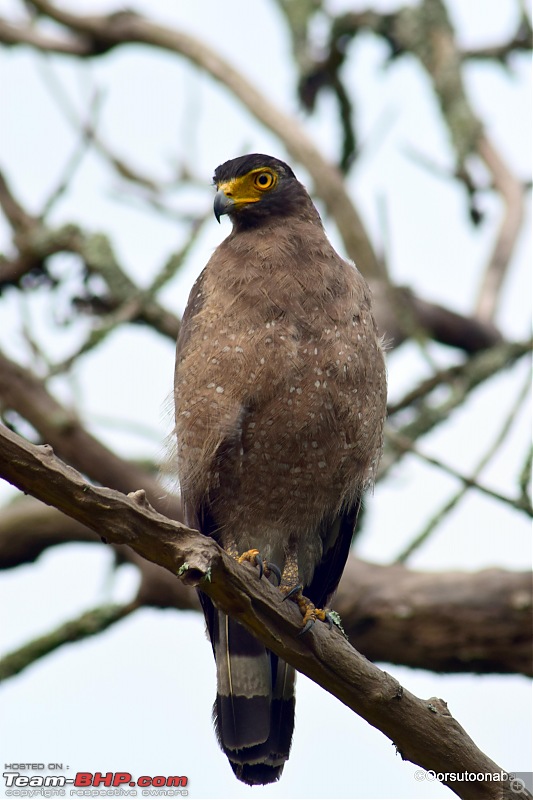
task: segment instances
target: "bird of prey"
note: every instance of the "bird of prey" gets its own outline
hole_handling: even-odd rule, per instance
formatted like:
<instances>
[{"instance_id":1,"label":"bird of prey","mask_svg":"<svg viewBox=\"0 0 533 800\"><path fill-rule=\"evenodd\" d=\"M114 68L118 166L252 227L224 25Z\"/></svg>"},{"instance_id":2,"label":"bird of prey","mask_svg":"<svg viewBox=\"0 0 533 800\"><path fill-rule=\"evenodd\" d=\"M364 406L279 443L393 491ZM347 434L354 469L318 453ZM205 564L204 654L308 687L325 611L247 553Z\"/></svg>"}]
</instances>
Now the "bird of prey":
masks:
<instances>
[{"instance_id":1,"label":"bird of prey","mask_svg":"<svg viewBox=\"0 0 533 800\"><path fill-rule=\"evenodd\" d=\"M306 190L286 163L266 155L250 154L226 162L215 170L214 216L229 215L234 229L215 251L191 291L178 339L175 380L175 417L178 448L177 465L186 523L213 538L232 556L264 561L273 581L280 576L281 591L296 597L309 623L320 617L338 584L347 559L362 494L372 484L380 454L386 403L386 383L383 353L372 313L369 289L359 271L336 253L325 234L319 214ZM201 597L217 668L217 693L214 716L218 739L238 779L249 785L270 783L279 779L289 753L294 723L294 670L262 645L249 631L215 608L205 594Z\"/></svg>"}]
</instances>

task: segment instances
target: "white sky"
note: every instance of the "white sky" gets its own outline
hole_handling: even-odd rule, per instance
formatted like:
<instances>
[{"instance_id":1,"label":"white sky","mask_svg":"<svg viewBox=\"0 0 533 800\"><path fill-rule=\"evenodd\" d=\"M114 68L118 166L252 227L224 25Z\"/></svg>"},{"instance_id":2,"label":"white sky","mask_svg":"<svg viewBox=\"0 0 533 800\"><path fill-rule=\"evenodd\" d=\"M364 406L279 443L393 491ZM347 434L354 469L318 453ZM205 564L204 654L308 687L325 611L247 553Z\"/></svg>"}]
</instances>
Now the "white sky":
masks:
<instances>
[{"instance_id":1,"label":"white sky","mask_svg":"<svg viewBox=\"0 0 533 800\"><path fill-rule=\"evenodd\" d=\"M298 679L296 728L291 756L279 785L251 790L236 781L211 732L210 711L215 691L214 665L199 615L144 609L98 638L64 648L0 687L0 761L53 761L70 765L70 771L128 771L134 774L188 774L191 797L200 798L445 798L453 795L438 783L414 781L415 766L398 758L387 739L302 676ZM191 165L205 189L173 193L172 202L178 209L208 209L212 200L211 177L216 165L245 151L262 151L285 157L284 149L219 87L178 58L134 46L82 66L66 58L44 60L23 49L0 50L0 165L29 211L39 212L76 145L75 133L50 93L50 70L82 116L95 87L105 91L99 129L103 138L133 165L165 180L181 162ZM482 268L495 235L500 210L494 198L484 198L489 223L472 232L462 191L413 164L408 152L415 150L445 168L453 164L446 134L427 80L412 59L401 59L385 70L383 44L369 35L355 49L344 72L356 98L363 156L350 178L350 187L375 241L383 240L380 207L387 211L389 264L394 279L409 285L422 296L466 313L472 308ZM172 387L173 346L146 331L126 327L74 368L74 381L57 380L53 387L64 401L75 402L95 433L127 457L161 455L171 424L164 405ZM221 52L287 111L295 112L326 154L335 155L339 136L331 100L321 99L318 116L308 119L296 108L290 46L273 3L266 0L201 0L197 3L131 0L127 5L198 36ZM136 579L131 567L113 573L110 554L102 547L73 545L45 553L38 562L0 576L1 650L6 653L91 607L132 596ZM407 688L421 697L441 696L478 745L507 770L531 771L531 692L529 682L519 677L444 676L384 665ZM109 172L101 158L91 153L84 159L73 186L54 211L52 222L77 221L88 229L111 231L120 259L134 279L146 286L183 239L184 227L145 211ZM526 519L473 491L412 560L411 566L427 569L527 568L531 562L531 537ZM367 527L358 548L361 555L384 564L393 558L458 486L449 476L406 458L368 501ZM530 175L530 62L526 56L514 59L510 74L493 65L473 64L466 69L466 84L474 105L501 152L521 177ZM491 441L527 375L522 367L495 378L488 390L477 391L460 412L424 440L421 447L464 472L469 472ZM462 43L466 48L499 42L514 30L517 4L510 0L447 0ZM497 321L510 339L529 336L531 236L528 230L520 240ZM50 321L58 311L44 292L37 292L23 302L33 333L54 361L69 355L87 332L85 319L53 331ZM229 228L210 220L181 274L163 293L164 304L178 313L183 310L192 281ZM482 480L511 494L527 444L529 410L521 409L506 447ZM392 398L429 371L417 347L410 344L391 355L389 366ZM20 307L14 292L0 298L0 344L13 358L27 356L19 325ZM72 9L97 11L117 8L107 0L64 0ZM441 366L456 361L457 355L434 345L430 354ZM54 267L67 281L75 268L72 259L62 258ZM148 439L132 433L127 423L141 421L152 434ZM366 3L331 1L331 9L366 7ZM0 14L19 7L16 0L0 0ZM6 247L7 231L0 220L0 251ZM337 248L343 249L332 224L325 224ZM396 8L392 2L372 2L375 8ZM11 496L10 488L0 484L0 498ZM306 173L296 164L297 175L307 183Z\"/></svg>"}]
</instances>

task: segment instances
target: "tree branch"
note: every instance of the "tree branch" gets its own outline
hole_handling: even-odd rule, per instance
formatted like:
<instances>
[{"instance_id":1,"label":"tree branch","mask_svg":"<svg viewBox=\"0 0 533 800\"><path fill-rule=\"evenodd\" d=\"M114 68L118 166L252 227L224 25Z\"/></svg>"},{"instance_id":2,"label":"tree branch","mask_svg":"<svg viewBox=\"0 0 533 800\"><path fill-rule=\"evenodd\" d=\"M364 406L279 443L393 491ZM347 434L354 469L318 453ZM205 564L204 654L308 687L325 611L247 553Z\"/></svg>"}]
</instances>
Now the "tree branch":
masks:
<instances>
[{"instance_id":1,"label":"tree branch","mask_svg":"<svg viewBox=\"0 0 533 800\"><path fill-rule=\"evenodd\" d=\"M205 71L228 88L258 120L276 135L295 159L304 165L314 180L316 193L323 199L341 234L346 251L373 284L375 294L379 296L377 306L380 328L396 346L412 333L398 317L396 305L379 287L383 277L382 270L362 221L346 190L341 173L335 166L326 161L296 120L281 111L264 96L242 75L204 43L175 29L164 28L132 12L120 12L106 16L79 16L63 10L44 0L35 0L33 4L37 10L77 33L88 49L73 54L85 57L98 56L112 48L133 42L139 42L180 54ZM409 294L403 301L409 308L409 314L418 327L436 339L471 352L489 346L499 339L499 333L491 326L475 322ZM19 279L30 269L42 267L42 256L34 263L27 251L16 261L4 261L0 283L9 283ZM163 333L177 330L169 315L155 303L143 305L139 319L147 321ZM381 15L371 14L372 19L379 20Z\"/></svg>"},{"instance_id":2,"label":"tree branch","mask_svg":"<svg viewBox=\"0 0 533 800\"><path fill-rule=\"evenodd\" d=\"M0 517L0 570L10 569L21 565L35 562L46 549L72 542L101 545L101 538L85 525L67 516L56 508L47 505L29 496L19 496L2 509ZM174 608L182 610L201 610L196 592L156 564L143 558L129 548L117 544L114 548L116 558L119 563L127 562L136 566L140 572L141 580L136 599L139 605L161 608ZM503 664L503 671L507 671Z\"/></svg>"},{"instance_id":3,"label":"tree branch","mask_svg":"<svg viewBox=\"0 0 533 800\"><path fill-rule=\"evenodd\" d=\"M378 480L385 475L398 459L399 451L405 454L406 450L395 443L399 435L404 442L414 441L450 418L451 412L460 406L468 395L482 383L492 378L501 371L510 367L524 356L530 353L533 347L533 339L526 342L504 342L487 351L475 355L463 363L437 372L408 392L403 399L390 405L388 409L389 420L400 411L411 406L416 410L416 416L400 428L395 428L393 436L388 436L388 425L385 429L385 448L378 470ZM448 395L437 404L432 404L430 395L433 390L442 385L448 385Z\"/></svg>"},{"instance_id":4,"label":"tree branch","mask_svg":"<svg viewBox=\"0 0 533 800\"><path fill-rule=\"evenodd\" d=\"M333 605L343 619L343 626L352 645L372 660L444 672L515 673L527 675L532 674L531 655L532 640L530 620L532 607L530 574L493 569L476 573L460 572L427 573L411 570L404 566L372 564L350 555ZM0 569L7 569L33 562L48 548L68 542L102 543L90 529L31 497L20 496L3 509L0 518ZM200 610L196 592L175 579L169 572L142 558L129 548L117 545L115 552L119 561L132 563L139 569L141 581L135 600L137 604L161 608Z\"/></svg>"},{"instance_id":5,"label":"tree branch","mask_svg":"<svg viewBox=\"0 0 533 800\"><path fill-rule=\"evenodd\" d=\"M533 48L533 32L530 21L526 13L522 13L522 17L515 33L510 39L502 43L480 48L463 50L461 54L463 59L480 60L491 60L498 61L507 66L513 54L521 52L530 52Z\"/></svg>"},{"instance_id":6,"label":"tree branch","mask_svg":"<svg viewBox=\"0 0 533 800\"><path fill-rule=\"evenodd\" d=\"M328 52L324 58L308 66L308 72L302 80L301 93L304 99L308 96L312 107L320 90L340 80L338 73L347 56L347 42L364 30L371 30L389 43L393 59L408 52L414 55L429 75L455 150L457 165L456 173L465 183L471 195L476 191L465 164L467 157L473 154L480 155L491 175L494 188L500 195L503 206L503 217L481 286L476 308L476 315L482 323L494 321L502 290L523 221L524 205L522 185L484 132L483 127L470 102L464 85L462 71L465 57L476 58L474 51L463 55L457 44L455 34L444 0L423 0L415 6L407 6L388 14L367 10L342 14L332 20ZM512 49L530 50L532 45L531 25L527 19L523 19L513 40L500 47L479 51L477 57L507 58Z\"/></svg>"},{"instance_id":7,"label":"tree branch","mask_svg":"<svg viewBox=\"0 0 533 800\"><path fill-rule=\"evenodd\" d=\"M485 323L493 320L497 311L503 285L519 235L523 223L524 209L523 187L489 139L484 133L480 138L477 146L479 153L491 173L495 189L499 192L503 206L502 219L494 247L485 270L478 296L476 308L476 316Z\"/></svg>"},{"instance_id":8,"label":"tree branch","mask_svg":"<svg viewBox=\"0 0 533 800\"><path fill-rule=\"evenodd\" d=\"M394 53L411 52L418 58L430 76L453 140L461 171L466 157L476 151L485 162L504 203L504 216L480 292L476 312L482 322L493 320L523 217L522 188L487 137L466 96L461 73L462 59L443 0L424 0L418 8L405 8L393 14L381 15L370 11L346 14L334 20L330 48L335 51L340 40L354 35L363 28L369 28L389 41ZM335 220L348 254L370 280L379 281L382 277L382 270L360 216L346 191L341 172L325 159L295 119L285 114L217 53L200 41L180 31L163 27L131 11L113 13L106 16L93 15L79 16L60 8L45 0L32 0L32 5L41 13L53 19L81 38L79 43L71 42L72 54L82 57L98 56L120 45L137 41L182 55L228 88L258 120L281 140L293 158L303 164L313 178L317 190ZM42 49L44 44L33 30L27 35L0 19L0 39L14 45L19 31L20 41ZM50 39L48 49L59 52L68 52L62 42ZM341 63L345 52L345 41L341 48Z\"/></svg>"},{"instance_id":9,"label":"tree branch","mask_svg":"<svg viewBox=\"0 0 533 800\"><path fill-rule=\"evenodd\" d=\"M147 505L143 491L127 497L108 489L88 485L79 474L56 458L49 446L34 446L6 429L0 429L0 470L2 475L20 489L56 507L102 534L115 544L127 544L140 555L162 566L189 584L198 586L225 612L231 615L253 633L270 649L327 690L392 740L403 758L435 772L503 773L499 766L479 750L464 730L450 714L445 703L437 698L424 701L416 697L354 650L338 631L316 624L306 637L298 637L302 620L296 607L284 605L282 615L279 592L266 580L257 580L257 572L247 565L240 565L223 551L212 539L164 517ZM510 781L505 779L499 781L443 781L463 800L501 800L502 792L510 793Z\"/></svg>"},{"instance_id":10,"label":"tree branch","mask_svg":"<svg viewBox=\"0 0 533 800\"><path fill-rule=\"evenodd\" d=\"M123 460L86 431L76 414L63 406L47 391L43 382L29 371L10 360L0 350L0 409L14 409L37 430L45 441L50 442L66 461L94 480L124 492L132 491L135 487L143 486L152 504L174 518L181 519L181 507L178 499L164 492L161 486L154 477L134 464Z\"/></svg>"},{"instance_id":11,"label":"tree branch","mask_svg":"<svg viewBox=\"0 0 533 800\"><path fill-rule=\"evenodd\" d=\"M134 611L139 606L135 603L124 605L112 605L100 607L84 613L76 619L63 624L53 631L43 636L37 638L17 650L7 654L0 661L0 682L18 674L44 656L49 654L65 644L79 641L102 632Z\"/></svg>"},{"instance_id":12,"label":"tree branch","mask_svg":"<svg viewBox=\"0 0 533 800\"><path fill-rule=\"evenodd\" d=\"M0 171L0 204L15 232L14 242L19 251L19 257L9 260L0 257L0 293L3 286L20 284L28 273L45 275L45 261L49 256L63 251L78 254L83 261L88 274L97 273L104 279L110 292L105 298L76 299L76 304L83 308L85 304L95 313L106 312L102 326L94 330L82 348L83 353L98 344L118 322L144 322L175 342L179 331L179 320L153 299L152 294L159 286L142 293L120 266L106 237L100 234L88 234L71 224L56 230L47 228L41 219L28 215L17 201ZM413 334L413 328L436 340L471 353L481 351L501 341L501 334L490 322L466 317L418 297L407 288L387 286L384 280L370 280L378 329L385 332L390 346L397 347ZM180 266L199 229L200 222L193 226L189 240L179 252L171 256L165 268L165 275ZM57 369L63 369L80 353L76 353Z\"/></svg>"},{"instance_id":13,"label":"tree branch","mask_svg":"<svg viewBox=\"0 0 533 800\"><path fill-rule=\"evenodd\" d=\"M25 44L42 51L79 56L86 56L91 54L91 45L81 37L70 37L63 39L52 37L42 33L37 29L28 25L15 25L0 17L0 43L10 46Z\"/></svg>"},{"instance_id":14,"label":"tree branch","mask_svg":"<svg viewBox=\"0 0 533 800\"><path fill-rule=\"evenodd\" d=\"M46 275L45 264L47 258L61 252L69 252L80 256L88 275L97 274L103 278L110 294L98 300L107 313L101 326L93 329L81 352L86 352L97 344L120 322L139 322L149 325L175 342L179 332L179 319L155 300L153 296L169 276L178 269L192 244L199 229L199 223L193 224L191 235L182 250L170 256L158 283L147 291L141 291L122 268L117 259L108 238L104 234L83 232L77 225L67 224L57 229L48 228L41 217L33 217L24 210L9 187L4 175L0 172L0 205L14 232L13 241L19 252L18 258L9 260L0 256L0 295L4 286L20 284L29 273ZM77 305L82 306L84 300L78 300Z\"/></svg>"},{"instance_id":15,"label":"tree branch","mask_svg":"<svg viewBox=\"0 0 533 800\"><path fill-rule=\"evenodd\" d=\"M138 42L182 55L231 91L250 113L282 141L293 158L302 164L310 174L331 215L335 219L347 252L358 264L362 272L370 277L379 274L379 265L371 243L360 217L349 197L340 171L325 159L295 118L287 115L276 106L227 61L201 41L174 28L163 27L133 12L119 12L105 16L91 15L83 16L72 14L44 0L35 0L32 4L39 12L92 41L92 52L84 55L98 56L120 45Z\"/></svg>"},{"instance_id":16,"label":"tree branch","mask_svg":"<svg viewBox=\"0 0 533 800\"><path fill-rule=\"evenodd\" d=\"M388 346L394 349L413 336L429 338L471 354L490 348L503 340L501 333L491 322L463 315L417 296L407 287L388 284L384 280L370 282L373 298L374 314L379 330L385 333Z\"/></svg>"},{"instance_id":17,"label":"tree branch","mask_svg":"<svg viewBox=\"0 0 533 800\"><path fill-rule=\"evenodd\" d=\"M530 571L517 573L495 568L472 573L459 571L425 572L409 569L402 565L378 565L349 558L334 604L352 644L370 660L450 673L469 671L481 673L498 673L515 672L529 676L533 675L531 618L533 603Z\"/></svg>"}]
</instances>

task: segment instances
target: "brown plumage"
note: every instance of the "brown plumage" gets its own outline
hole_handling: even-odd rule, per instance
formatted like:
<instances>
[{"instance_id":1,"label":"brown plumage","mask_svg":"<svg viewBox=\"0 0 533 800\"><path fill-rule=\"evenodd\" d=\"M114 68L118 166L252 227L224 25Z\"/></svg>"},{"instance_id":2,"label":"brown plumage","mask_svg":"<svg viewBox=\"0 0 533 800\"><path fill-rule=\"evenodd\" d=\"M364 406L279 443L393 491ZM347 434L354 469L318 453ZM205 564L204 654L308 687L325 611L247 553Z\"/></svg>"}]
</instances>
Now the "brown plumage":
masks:
<instances>
[{"instance_id":1,"label":"brown plumage","mask_svg":"<svg viewBox=\"0 0 533 800\"><path fill-rule=\"evenodd\" d=\"M372 483L381 450L386 398L385 364L372 313L368 286L358 271L333 251L310 197L286 164L269 156L253 154L229 161L216 169L215 215L229 214L234 230L218 247L192 289L178 341L175 388L178 471L187 523L213 537L234 557L253 547L282 570L282 589L301 583L304 593L318 608L326 605L338 585L348 554L362 494ZM217 666L216 726L219 740L237 777L249 785L277 781L288 757L294 722L294 670L271 653L241 626L216 610L206 596L201 596Z\"/></svg>"}]
</instances>

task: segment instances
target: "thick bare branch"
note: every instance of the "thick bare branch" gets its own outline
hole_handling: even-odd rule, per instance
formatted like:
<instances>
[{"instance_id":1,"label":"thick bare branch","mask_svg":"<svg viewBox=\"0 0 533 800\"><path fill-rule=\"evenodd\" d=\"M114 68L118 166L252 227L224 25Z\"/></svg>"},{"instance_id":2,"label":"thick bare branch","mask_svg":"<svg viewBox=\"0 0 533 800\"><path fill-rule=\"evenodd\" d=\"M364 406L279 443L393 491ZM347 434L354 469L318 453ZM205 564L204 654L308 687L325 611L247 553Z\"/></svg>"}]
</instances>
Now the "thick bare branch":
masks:
<instances>
[{"instance_id":1,"label":"thick bare branch","mask_svg":"<svg viewBox=\"0 0 533 800\"><path fill-rule=\"evenodd\" d=\"M379 330L385 332L388 346L394 349L411 337L428 338L462 350L467 353L475 353L485 350L502 341L502 335L491 322L463 315L417 296L407 287L387 285L386 281L370 281L374 302L374 311Z\"/></svg>"},{"instance_id":2,"label":"thick bare branch","mask_svg":"<svg viewBox=\"0 0 533 800\"><path fill-rule=\"evenodd\" d=\"M179 500L164 494L160 485L154 477L133 464L123 460L86 431L76 414L64 407L49 394L41 380L9 359L0 350L0 408L15 410L39 432L44 440L51 443L64 459L94 480L122 491L127 492L140 487L144 488L152 504L172 516L179 519L181 515Z\"/></svg>"},{"instance_id":3,"label":"thick bare branch","mask_svg":"<svg viewBox=\"0 0 533 800\"><path fill-rule=\"evenodd\" d=\"M424 572L408 569L402 565L378 565L349 559L334 603L351 643L371 660L445 672L516 672L527 675L533 674L531 621L532 607L532 585L530 572L516 573L494 568L473 573L459 572Z\"/></svg>"},{"instance_id":4,"label":"thick bare branch","mask_svg":"<svg viewBox=\"0 0 533 800\"><path fill-rule=\"evenodd\" d=\"M405 567L375 565L350 556L334 604L341 617L350 642L370 659L443 672L478 672L531 674L531 583L529 573L519 573L502 570L487 570L477 573L456 572L428 573L414 571ZM46 548L71 541L101 544L100 540L89 528L31 497L20 497L3 509L0 518L0 570L35 561ZM118 559L135 564L140 572L141 582L136 598L138 605L200 610L196 593L166 571L139 556L131 549L118 546L116 552Z\"/></svg>"},{"instance_id":5,"label":"thick bare branch","mask_svg":"<svg viewBox=\"0 0 533 800\"><path fill-rule=\"evenodd\" d=\"M7 429L0 429L0 473L20 489L56 507L106 536L112 543L129 545L140 555L162 566L189 584L199 586L222 610L236 618L274 652L318 683L393 741L403 758L438 772L502 773L501 769L480 750L450 714L445 703L437 698L424 701L416 697L354 650L338 631L316 624L305 638L296 636L301 628L301 619L296 607L281 608L279 592L266 580L257 580L257 574L249 565L240 565L220 549L213 540L163 517L146 504L144 491L128 497L108 489L88 485L80 475L57 459L49 446L39 447L26 442ZM490 782L450 781L445 784L463 800L498 800L510 794L510 781L505 779Z\"/></svg>"},{"instance_id":6,"label":"thick bare branch","mask_svg":"<svg viewBox=\"0 0 533 800\"><path fill-rule=\"evenodd\" d=\"M21 496L2 508L0 516L0 570L13 568L20 565L35 562L46 549L72 542L95 544L101 545L101 538L85 525L67 516L52 506L46 505L29 496ZM118 563L131 563L140 570L140 584L136 597L137 604L161 608L174 608L182 610L199 610L200 606L196 592L190 587L178 581L167 571L140 556L129 548L118 545L113 548Z\"/></svg>"},{"instance_id":7,"label":"thick bare branch","mask_svg":"<svg viewBox=\"0 0 533 800\"><path fill-rule=\"evenodd\" d=\"M42 51L79 56L86 56L91 54L91 45L81 37L69 36L63 39L44 34L34 27L27 25L15 25L0 17L0 43L9 46L25 44Z\"/></svg>"},{"instance_id":8,"label":"thick bare branch","mask_svg":"<svg viewBox=\"0 0 533 800\"><path fill-rule=\"evenodd\" d=\"M50 442L63 458L97 482L127 492L141 486L145 489L152 504L174 518L181 518L177 499L166 495L153 476L118 457L85 431L80 421L73 412L66 409L49 394L41 380L3 355L0 350L0 404L2 408L14 410L28 421L40 434L43 440ZM473 358L469 362L444 371L425 382L391 410L392 414L414 402L418 402L437 386L447 384L454 389L450 397L437 407L420 406L416 419L399 431L402 436L414 440L448 418L450 413L472 389L531 350L531 342L522 344L503 344ZM405 449L396 447L390 439L380 470L380 477L405 453Z\"/></svg>"}]
</instances>

